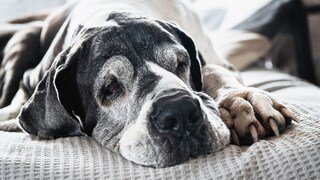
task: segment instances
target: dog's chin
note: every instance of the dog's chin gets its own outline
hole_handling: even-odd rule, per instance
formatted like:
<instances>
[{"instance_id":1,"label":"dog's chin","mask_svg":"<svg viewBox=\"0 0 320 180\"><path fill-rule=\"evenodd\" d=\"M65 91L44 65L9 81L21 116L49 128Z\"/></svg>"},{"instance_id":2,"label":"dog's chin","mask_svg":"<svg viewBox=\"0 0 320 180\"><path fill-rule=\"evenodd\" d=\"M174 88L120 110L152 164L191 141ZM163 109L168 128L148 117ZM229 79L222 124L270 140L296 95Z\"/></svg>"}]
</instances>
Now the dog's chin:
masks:
<instances>
[{"instance_id":1,"label":"dog's chin","mask_svg":"<svg viewBox=\"0 0 320 180\"><path fill-rule=\"evenodd\" d=\"M153 167L166 167L178 164L183 162L187 160L189 156L188 149L186 143L181 143L181 146L185 148L183 150L179 152L178 148L173 150L173 148L169 141L165 141L162 147L157 146L153 145L152 141L149 138L144 141L137 142L138 144L127 145L123 146L120 145L120 149L122 156L123 156L129 160L142 165Z\"/></svg>"},{"instance_id":2,"label":"dog's chin","mask_svg":"<svg viewBox=\"0 0 320 180\"><path fill-rule=\"evenodd\" d=\"M156 134L146 133L147 131L141 126L135 124L126 131L123 135L120 141L120 152L122 156L129 160L142 165L154 167L166 167L176 165L181 163L187 160L191 157L195 157L213 152L216 148L216 139L214 137L212 130L209 126L203 127L202 134L200 137L191 137L193 136L185 137L180 139L176 139L171 137L160 136Z\"/></svg>"}]
</instances>

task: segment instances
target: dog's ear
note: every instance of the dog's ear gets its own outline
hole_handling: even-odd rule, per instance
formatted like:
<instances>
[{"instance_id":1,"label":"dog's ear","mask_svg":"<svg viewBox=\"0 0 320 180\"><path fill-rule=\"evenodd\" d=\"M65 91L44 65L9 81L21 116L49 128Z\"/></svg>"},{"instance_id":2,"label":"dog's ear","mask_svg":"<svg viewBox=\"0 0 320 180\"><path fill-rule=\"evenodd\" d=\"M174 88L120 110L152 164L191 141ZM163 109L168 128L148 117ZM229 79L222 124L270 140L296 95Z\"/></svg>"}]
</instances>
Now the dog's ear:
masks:
<instances>
[{"instance_id":1,"label":"dog's ear","mask_svg":"<svg viewBox=\"0 0 320 180\"><path fill-rule=\"evenodd\" d=\"M174 23L170 22L171 23L166 23L159 21L159 25L160 23L165 29L174 34L179 38L180 42L185 48L188 52L189 56L191 60L190 72L191 74L191 82L192 80L194 86L193 88L197 91L201 91L203 87L202 74L202 67L199 59L199 55L195 45L193 41L190 36L189 36Z\"/></svg>"},{"instance_id":2,"label":"dog's ear","mask_svg":"<svg viewBox=\"0 0 320 180\"><path fill-rule=\"evenodd\" d=\"M202 79L202 67L199 59L199 55L194 43L192 39L186 34L178 28L176 30L178 36L182 42L183 46L187 49L189 56L191 60L190 72L191 74L191 79L194 85L195 90L198 91L202 91L203 86Z\"/></svg>"},{"instance_id":3,"label":"dog's ear","mask_svg":"<svg viewBox=\"0 0 320 180\"><path fill-rule=\"evenodd\" d=\"M34 93L29 100L23 107L19 115L19 123L24 130L30 134L39 136L40 138L51 139L60 137L84 135L82 124L79 116L81 116L81 105L77 85L75 80L76 72L75 74L77 63L77 52L73 53L70 53L70 47L57 56L54 62L37 86Z\"/></svg>"}]
</instances>

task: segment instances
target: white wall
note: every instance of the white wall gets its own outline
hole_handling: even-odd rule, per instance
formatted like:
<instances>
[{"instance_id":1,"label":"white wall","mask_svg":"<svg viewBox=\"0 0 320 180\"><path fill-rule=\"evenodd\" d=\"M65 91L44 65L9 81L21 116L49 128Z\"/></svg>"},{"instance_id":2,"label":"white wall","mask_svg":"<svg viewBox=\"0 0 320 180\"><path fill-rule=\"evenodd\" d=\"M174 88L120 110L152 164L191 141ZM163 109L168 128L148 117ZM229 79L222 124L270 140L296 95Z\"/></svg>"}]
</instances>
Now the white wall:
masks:
<instances>
[{"instance_id":1,"label":"white wall","mask_svg":"<svg viewBox=\"0 0 320 180\"><path fill-rule=\"evenodd\" d=\"M9 19L31 13L37 11L54 7L58 6L64 3L67 0L0 0L0 22L5 21L3 20Z\"/></svg>"}]
</instances>

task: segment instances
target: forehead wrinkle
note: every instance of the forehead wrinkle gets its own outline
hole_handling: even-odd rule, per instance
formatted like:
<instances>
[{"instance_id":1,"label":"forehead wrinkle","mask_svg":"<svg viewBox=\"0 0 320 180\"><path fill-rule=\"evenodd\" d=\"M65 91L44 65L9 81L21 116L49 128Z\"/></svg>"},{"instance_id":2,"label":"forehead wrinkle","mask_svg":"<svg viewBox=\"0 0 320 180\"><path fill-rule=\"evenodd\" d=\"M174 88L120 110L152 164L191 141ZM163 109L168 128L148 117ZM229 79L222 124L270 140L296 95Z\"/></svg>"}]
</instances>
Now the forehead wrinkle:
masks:
<instances>
[{"instance_id":1,"label":"forehead wrinkle","mask_svg":"<svg viewBox=\"0 0 320 180\"><path fill-rule=\"evenodd\" d=\"M123 28L117 25L117 26L106 27L94 36L91 43L87 44L85 48L87 53L88 58L80 58L84 60L83 61L84 69L96 68L100 69L106 61L113 56L119 55L124 56L129 60L134 68L134 72L133 77L136 77L136 70L144 64L138 54L134 49L133 45L128 37L124 32ZM99 29L98 27L93 29ZM91 67L87 66L91 64Z\"/></svg>"},{"instance_id":2,"label":"forehead wrinkle","mask_svg":"<svg viewBox=\"0 0 320 180\"><path fill-rule=\"evenodd\" d=\"M120 31L121 29L121 37L122 41L121 42L127 47L130 52L130 53L132 56L130 60L136 65L136 68L138 68L145 64L143 58L141 57L142 53L137 53L139 52L137 49L136 43L133 42L136 42L132 39L132 35L128 32L126 27L121 24L115 20L112 20L116 22L117 22L117 27ZM135 36L137 35L135 34L134 34Z\"/></svg>"},{"instance_id":3,"label":"forehead wrinkle","mask_svg":"<svg viewBox=\"0 0 320 180\"><path fill-rule=\"evenodd\" d=\"M133 19L129 17L122 19L116 19L117 22L127 36L129 41L132 48L140 59L145 60L156 62L154 58L154 53L156 45L161 44L165 42L173 44L178 44L173 35L167 31L167 30L151 19L148 19L144 17Z\"/></svg>"}]
</instances>

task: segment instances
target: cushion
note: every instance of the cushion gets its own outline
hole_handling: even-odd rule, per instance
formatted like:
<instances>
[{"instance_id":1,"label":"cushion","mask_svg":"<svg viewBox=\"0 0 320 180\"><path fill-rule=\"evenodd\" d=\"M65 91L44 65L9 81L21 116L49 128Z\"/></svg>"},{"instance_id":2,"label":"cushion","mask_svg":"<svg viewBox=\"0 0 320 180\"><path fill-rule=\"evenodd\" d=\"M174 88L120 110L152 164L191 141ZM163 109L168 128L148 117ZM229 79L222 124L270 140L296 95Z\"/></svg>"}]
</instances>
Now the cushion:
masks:
<instances>
[{"instance_id":1,"label":"cushion","mask_svg":"<svg viewBox=\"0 0 320 180\"><path fill-rule=\"evenodd\" d=\"M209 32L209 36L213 43L217 53L222 57L226 59L238 69L242 70L246 68L255 62L261 57L264 57L269 51L271 46L271 42L263 35L251 32L238 30L230 30L226 31L219 31Z\"/></svg>"},{"instance_id":2,"label":"cushion","mask_svg":"<svg viewBox=\"0 0 320 180\"><path fill-rule=\"evenodd\" d=\"M255 1L239 0L235 1L231 0L226 0L222 1L216 0L196 0L193 4L210 36L216 49L220 56L234 64L236 68L242 70L266 55L270 49L272 43L278 32L292 15L292 12L295 8L293 0L263 0Z\"/></svg>"}]
</instances>

